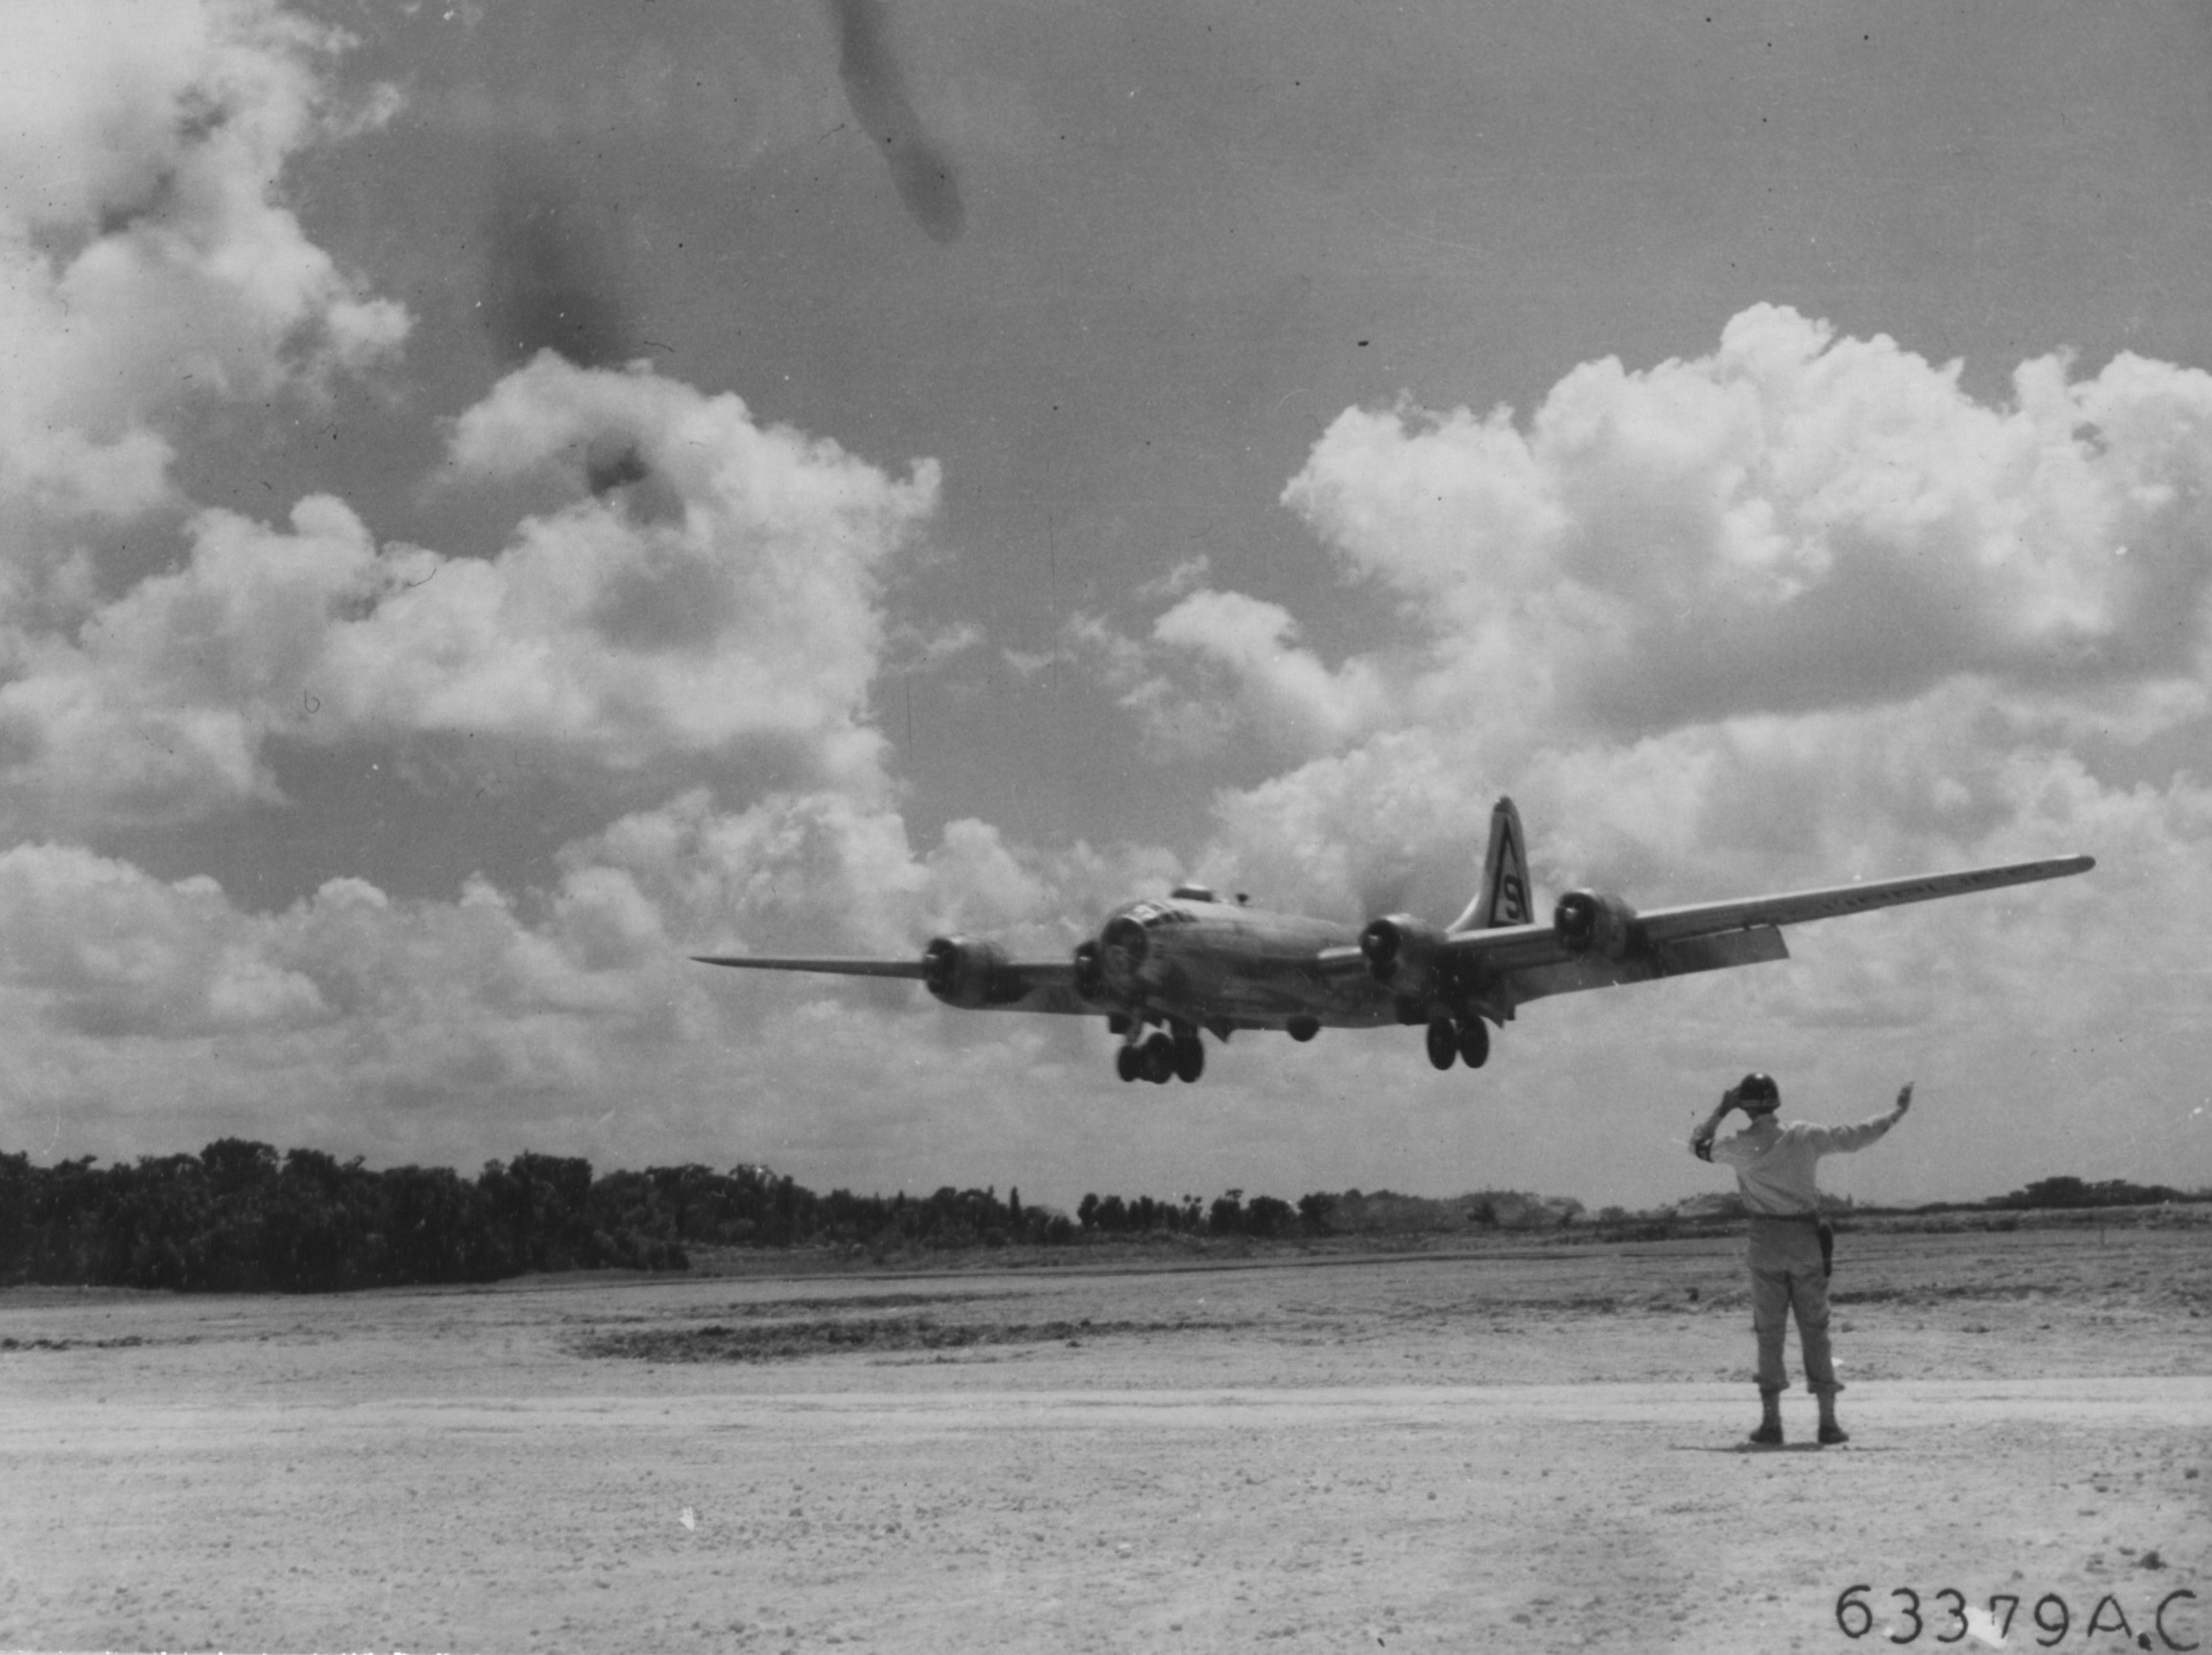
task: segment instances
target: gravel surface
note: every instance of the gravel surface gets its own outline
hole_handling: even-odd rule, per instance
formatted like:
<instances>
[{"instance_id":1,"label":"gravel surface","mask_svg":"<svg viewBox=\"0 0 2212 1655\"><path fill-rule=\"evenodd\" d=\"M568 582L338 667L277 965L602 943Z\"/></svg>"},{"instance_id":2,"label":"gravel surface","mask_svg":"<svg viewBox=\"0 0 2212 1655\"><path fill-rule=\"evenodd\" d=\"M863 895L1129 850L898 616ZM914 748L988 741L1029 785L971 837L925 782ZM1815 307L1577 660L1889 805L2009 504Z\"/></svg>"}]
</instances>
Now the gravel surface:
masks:
<instances>
[{"instance_id":1,"label":"gravel surface","mask_svg":"<svg viewBox=\"0 0 2212 1655\"><path fill-rule=\"evenodd\" d=\"M2087 1650L2212 1648L2212 1237L2203 1227L1845 1235L1834 1284L1849 1445L1812 1448L1810 1397L1786 1398L1789 1446L1755 1451L1747 1303L1732 1241L1494 1248L1417 1257L1258 1259L1236 1268L1100 1268L781 1278L543 1278L493 1287L277 1299L20 1289L0 1294L0 1649L578 1650L1833 1651L1923 1646Z\"/></svg>"}]
</instances>

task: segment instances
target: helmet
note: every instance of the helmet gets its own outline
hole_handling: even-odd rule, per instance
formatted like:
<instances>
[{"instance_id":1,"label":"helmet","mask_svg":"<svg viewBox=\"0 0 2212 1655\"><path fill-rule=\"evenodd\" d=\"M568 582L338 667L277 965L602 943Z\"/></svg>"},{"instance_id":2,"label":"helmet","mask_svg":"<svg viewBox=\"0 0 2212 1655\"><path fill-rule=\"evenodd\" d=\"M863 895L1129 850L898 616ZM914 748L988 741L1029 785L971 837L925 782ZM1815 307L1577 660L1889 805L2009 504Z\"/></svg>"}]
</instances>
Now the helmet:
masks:
<instances>
[{"instance_id":1,"label":"helmet","mask_svg":"<svg viewBox=\"0 0 2212 1655\"><path fill-rule=\"evenodd\" d=\"M1780 1098L1778 1086L1771 1076L1763 1072L1753 1072L1746 1075L1736 1088L1739 1104L1749 1114L1765 1113L1778 1108Z\"/></svg>"}]
</instances>

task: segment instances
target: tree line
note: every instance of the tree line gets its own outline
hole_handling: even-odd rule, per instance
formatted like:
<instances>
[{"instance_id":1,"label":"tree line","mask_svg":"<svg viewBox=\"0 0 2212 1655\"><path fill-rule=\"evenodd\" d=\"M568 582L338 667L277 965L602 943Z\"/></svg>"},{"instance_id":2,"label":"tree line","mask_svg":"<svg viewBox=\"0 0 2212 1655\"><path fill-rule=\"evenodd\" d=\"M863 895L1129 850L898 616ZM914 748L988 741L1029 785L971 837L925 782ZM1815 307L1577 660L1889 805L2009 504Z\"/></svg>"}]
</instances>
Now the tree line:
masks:
<instances>
[{"instance_id":1,"label":"tree line","mask_svg":"<svg viewBox=\"0 0 2212 1655\"><path fill-rule=\"evenodd\" d=\"M588 1160L528 1153L487 1163L472 1180L450 1169L410 1165L376 1171L319 1151L223 1138L198 1152L95 1167L90 1157L35 1167L26 1154L0 1154L0 1286L34 1283L201 1291L328 1291L373 1287L490 1281L522 1274L600 1268L684 1270L697 1248L840 1248L890 1253L1163 1237L1286 1238L1563 1228L1583 1214L1575 1200L1497 1190L1443 1200L1373 1192L1309 1193L1294 1202L1234 1189L1214 1199L1085 1195L1073 1215L1023 1202L1018 1190L942 1188L926 1196L817 1193L757 1164L718 1171L697 1164L595 1174ZM1982 1203L1993 1208L2099 1206L2208 1199L2160 1187L2060 1177ZM1601 1225L1632 1216L1607 1208Z\"/></svg>"},{"instance_id":2,"label":"tree line","mask_svg":"<svg viewBox=\"0 0 2212 1655\"><path fill-rule=\"evenodd\" d=\"M528 1272L614 1267L667 1271L689 1269L688 1247L784 1248L839 1243L943 1248L1073 1239L1072 1221L988 1190L942 1189L926 1197L818 1194L757 1165L720 1171L696 1165L595 1173L587 1159L527 1153L487 1163L472 1180L451 1169L410 1165L379 1171L318 1151L223 1138L199 1152L96 1167L89 1157L38 1168L23 1154L0 1154L0 1282L102 1285L193 1291L320 1291L381 1286L490 1281Z\"/></svg>"},{"instance_id":3,"label":"tree line","mask_svg":"<svg viewBox=\"0 0 2212 1655\"><path fill-rule=\"evenodd\" d=\"M942 1188L925 1196L818 1193L759 1165L720 1171L694 1164L595 1174L588 1160L530 1153L487 1163L473 1179L448 1168L409 1165L379 1171L322 1152L225 1138L198 1152L97 1166L90 1157L35 1167L25 1153L0 1154L0 1283L110 1286L189 1291L324 1291L385 1286L490 1281L528 1272L601 1268L684 1270L696 1248L860 1247L884 1251L1074 1244L1085 1236L1160 1232L1271 1237L1291 1233L1302 1216L1306 1233L1320 1233L1327 1197L1310 1196L1296 1210L1280 1199L1231 1193L1212 1202L1085 1196L1078 1218L1023 1202L1018 1190Z\"/></svg>"}]
</instances>

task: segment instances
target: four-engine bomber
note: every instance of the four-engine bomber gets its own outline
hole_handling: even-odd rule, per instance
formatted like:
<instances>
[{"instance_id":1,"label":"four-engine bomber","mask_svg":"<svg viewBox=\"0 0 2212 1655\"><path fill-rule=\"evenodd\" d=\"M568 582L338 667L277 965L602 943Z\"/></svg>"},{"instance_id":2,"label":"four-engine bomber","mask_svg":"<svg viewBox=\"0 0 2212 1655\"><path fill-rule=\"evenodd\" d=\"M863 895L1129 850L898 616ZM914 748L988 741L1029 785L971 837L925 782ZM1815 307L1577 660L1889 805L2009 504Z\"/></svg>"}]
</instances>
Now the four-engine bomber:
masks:
<instances>
[{"instance_id":1,"label":"four-engine bomber","mask_svg":"<svg viewBox=\"0 0 2212 1655\"><path fill-rule=\"evenodd\" d=\"M1262 909L1195 885L1121 905L1066 960L1014 961L998 944L957 936L933 939L916 960L700 955L702 963L742 968L918 979L942 1002L958 1008L1103 1015L1122 1041L1115 1059L1122 1080L1196 1081L1206 1065L1202 1030L1225 1042L1236 1030L1279 1029L1304 1042L1325 1027L1425 1025L1428 1056L1436 1068L1481 1068L1490 1055L1490 1029L1512 1020L1520 1004L1547 996L1787 958L1780 926L2079 873L2095 865L2086 855L1640 912L1619 896L1577 889L1559 897L1547 922L1534 920L1519 813L1509 798L1494 806L1479 891L1458 919L1443 927L1404 912L1376 918L1355 933L1334 922Z\"/></svg>"}]
</instances>

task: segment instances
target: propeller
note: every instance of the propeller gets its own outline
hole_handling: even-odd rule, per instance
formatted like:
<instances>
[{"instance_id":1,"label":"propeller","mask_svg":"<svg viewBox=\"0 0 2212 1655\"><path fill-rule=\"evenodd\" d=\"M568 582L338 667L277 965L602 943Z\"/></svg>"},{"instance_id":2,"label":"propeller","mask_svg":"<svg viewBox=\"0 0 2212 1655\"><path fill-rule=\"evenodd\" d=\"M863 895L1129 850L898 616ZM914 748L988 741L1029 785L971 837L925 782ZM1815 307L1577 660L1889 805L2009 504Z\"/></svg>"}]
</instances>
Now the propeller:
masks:
<instances>
[{"instance_id":1,"label":"propeller","mask_svg":"<svg viewBox=\"0 0 2212 1655\"><path fill-rule=\"evenodd\" d=\"M1073 951L1074 974L1073 985L1078 994L1086 999L1095 1000L1105 997L1105 985L1100 944L1095 938L1079 944Z\"/></svg>"},{"instance_id":2,"label":"propeller","mask_svg":"<svg viewBox=\"0 0 2212 1655\"><path fill-rule=\"evenodd\" d=\"M961 949L957 941L951 938L939 937L930 941L924 950L922 958L924 983L933 994L946 995L954 991L961 964Z\"/></svg>"},{"instance_id":3,"label":"propeller","mask_svg":"<svg viewBox=\"0 0 2212 1655\"><path fill-rule=\"evenodd\" d=\"M1387 920L1378 920L1370 923L1360 934L1358 946L1368 963L1370 972L1378 983L1388 984L1395 975L1402 940L1398 928Z\"/></svg>"}]
</instances>

